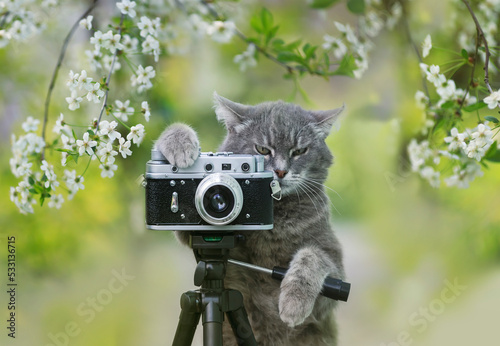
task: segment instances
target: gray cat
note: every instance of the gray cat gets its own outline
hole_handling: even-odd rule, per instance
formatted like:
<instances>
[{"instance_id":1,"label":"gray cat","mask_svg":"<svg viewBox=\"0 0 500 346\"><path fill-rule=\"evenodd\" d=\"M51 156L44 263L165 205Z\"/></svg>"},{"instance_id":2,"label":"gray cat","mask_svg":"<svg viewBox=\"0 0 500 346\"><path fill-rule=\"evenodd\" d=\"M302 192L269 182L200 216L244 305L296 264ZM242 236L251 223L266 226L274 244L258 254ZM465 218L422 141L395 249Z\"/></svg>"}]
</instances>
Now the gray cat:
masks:
<instances>
[{"instance_id":1,"label":"gray cat","mask_svg":"<svg viewBox=\"0 0 500 346\"><path fill-rule=\"evenodd\" d=\"M230 251L231 258L269 268L278 266L290 268L281 283L264 274L229 265L225 281L226 288L240 290L244 297L244 303L258 344L263 346L320 345L337 345L337 332L333 315L334 301L319 295L325 276L344 278L341 247L330 225L330 203L323 186L333 158L325 143L334 122L344 107L327 111L307 111L296 105L280 101L263 103L255 106L238 104L215 94L215 110L218 120L224 123L227 129L227 135L219 150L243 154L260 154L265 156L265 169L273 171L282 188L282 199L274 202L274 228L269 231L253 231L245 233L246 243ZM199 141L194 130L183 124L175 124L168 127L162 134L155 145L171 163L182 168L193 164L198 154ZM224 345L236 345L236 341L228 322L224 322ZM184 232L176 232L178 239L186 245L188 235Z\"/></svg>"}]
</instances>

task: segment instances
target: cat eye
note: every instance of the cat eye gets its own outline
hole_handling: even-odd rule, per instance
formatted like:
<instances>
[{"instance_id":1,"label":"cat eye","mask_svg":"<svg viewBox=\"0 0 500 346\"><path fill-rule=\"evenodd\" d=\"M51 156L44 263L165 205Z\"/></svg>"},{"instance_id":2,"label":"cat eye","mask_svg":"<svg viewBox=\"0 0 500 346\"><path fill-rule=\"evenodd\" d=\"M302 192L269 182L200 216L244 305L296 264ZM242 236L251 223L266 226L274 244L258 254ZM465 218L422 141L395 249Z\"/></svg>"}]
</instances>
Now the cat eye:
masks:
<instances>
[{"instance_id":1,"label":"cat eye","mask_svg":"<svg viewBox=\"0 0 500 346\"><path fill-rule=\"evenodd\" d=\"M294 157L301 155L306 153L308 148L300 148L302 149L297 149L293 151L292 150L291 156Z\"/></svg>"},{"instance_id":2,"label":"cat eye","mask_svg":"<svg viewBox=\"0 0 500 346\"><path fill-rule=\"evenodd\" d=\"M255 148L259 154L265 155L269 155L271 153L270 149L267 148L262 146L256 145L255 144Z\"/></svg>"}]
</instances>

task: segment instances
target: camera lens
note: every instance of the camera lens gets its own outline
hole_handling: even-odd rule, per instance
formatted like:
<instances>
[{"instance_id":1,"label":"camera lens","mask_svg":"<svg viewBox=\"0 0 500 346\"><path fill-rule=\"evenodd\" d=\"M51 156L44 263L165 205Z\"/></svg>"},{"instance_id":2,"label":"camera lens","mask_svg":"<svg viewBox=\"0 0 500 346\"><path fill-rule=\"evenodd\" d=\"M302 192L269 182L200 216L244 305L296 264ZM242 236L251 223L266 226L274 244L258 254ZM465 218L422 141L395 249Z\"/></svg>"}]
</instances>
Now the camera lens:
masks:
<instances>
[{"instance_id":1,"label":"camera lens","mask_svg":"<svg viewBox=\"0 0 500 346\"><path fill-rule=\"evenodd\" d=\"M211 209L217 212L222 212L227 209L227 204L223 195L219 194L216 194L211 197Z\"/></svg>"},{"instance_id":2,"label":"camera lens","mask_svg":"<svg viewBox=\"0 0 500 346\"><path fill-rule=\"evenodd\" d=\"M234 196L228 188L224 186L216 185L208 189L204 196L203 201L203 205L208 214L214 217L220 218L226 216L231 211L234 204Z\"/></svg>"},{"instance_id":3,"label":"camera lens","mask_svg":"<svg viewBox=\"0 0 500 346\"><path fill-rule=\"evenodd\" d=\"M225 225L235 220L241 211L243 203L243 195L240 185L237 180L228 174L217 173L206 176L200 183L197 188L195 195L195 205L199 215L208 223L214 225Z\"/></svg>"}]
</instances>

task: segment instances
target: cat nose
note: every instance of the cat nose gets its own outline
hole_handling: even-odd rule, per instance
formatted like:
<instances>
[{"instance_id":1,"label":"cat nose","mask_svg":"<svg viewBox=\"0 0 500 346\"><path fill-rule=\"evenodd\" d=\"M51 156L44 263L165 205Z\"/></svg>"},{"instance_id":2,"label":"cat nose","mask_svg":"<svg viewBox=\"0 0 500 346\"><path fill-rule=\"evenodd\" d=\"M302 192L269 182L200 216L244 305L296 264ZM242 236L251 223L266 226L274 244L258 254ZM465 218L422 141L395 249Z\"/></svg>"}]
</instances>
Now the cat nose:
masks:
<instances>
[{"instance_id":1,"label":"cat nose","mask_svg":"<svg viewBox=\"0 0 500 346\"><path fill-rule=\"evenodd\" d=\"M281 179L284 178L285 176L288 172L289 171L281 170L275 170L275 173L279 176L277 177Z\"/></svg>"}]
</instances>

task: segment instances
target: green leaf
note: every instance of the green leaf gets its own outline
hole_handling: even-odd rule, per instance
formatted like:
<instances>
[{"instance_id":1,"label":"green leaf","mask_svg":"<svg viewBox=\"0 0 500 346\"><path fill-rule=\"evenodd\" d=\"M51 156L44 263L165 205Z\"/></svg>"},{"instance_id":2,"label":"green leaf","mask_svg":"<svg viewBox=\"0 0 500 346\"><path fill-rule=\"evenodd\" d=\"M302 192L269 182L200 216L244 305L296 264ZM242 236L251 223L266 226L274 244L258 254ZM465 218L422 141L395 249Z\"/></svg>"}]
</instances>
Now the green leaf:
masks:
<instances>
[{"instance_id":1,"label":"green leaf","mask_svg":"<svg viewBox=\"0 0 500 346\"><path fill-rule=\"evenodd\" d=\"M266 46L268 45L271 40L275 37L277 32L279 28L279 26L276 26L267 32L266 37Z\"/></svg>"},{"instance_id":2,"label":"green leaf","mask_svg":"<svg viewBox=\"0 0 500 346\"><path fill-rule=\"evenodd\" d=\"M273 27L273 16L271 12L265 8L262 8L261 13L261 17L262 27L264 31L264 33L268 33Z\"/></svg>"},{"instance_id":3,"label":"green leaf","mask_svg":"<svg viewBox=\"0 0 500 346\"><path fill-rule=\"evenodd\" d=\"M300 56L292 52L284 51L282 52L281 52L277 55L277 59L281 62L296 62L300 64L304 64L304 59Z\"/></svg>"},{"instance_id":4,"label":"green leaf","mask_svg":"<svg viewBox=\"0 0 500 346\"><path fill-rule=\"evenodd\" d=\"M339 66L336 71L333 72L332 75L342 75L354 78L354 75L353 71L357 68L355 62L354 56L351 54L346 54L343 58Z\"/></svg>"},{"instance_id":5,"label":"green leaf","mask_svg":"<svg viewBox=\"0 0 500 346\"><path fill-rule=\"evenodd\" d=\"M311 0L309 4L310 7L316 9L321 9L329 7L338 2L340 1L338 0Z\"/></svg>"},{"instance_id":6,"label":"green leaf","mask_svg":"<svg viewBox=\"0 0 500 346\"><path fill-rule=\"evenodd\" d=\"M330 65L330 59L328 53L324 52L323 54L323 58L325 67L325 72L328 72Z\"/></svg>"},{"instance_id":7,"label":"green leaf","mask_svg":"<svg viewBox=\"0 0 500 346\"><path fill-rule=\"evenodd\" d=\"M272 43L273 48L277 50L281 50L282 48L285 44L285 43L282 39L276 38L278 39L273 40Z\"/></svg>"},{"instance_id":8,"label":"green leaf","mask_svg":"<svg viewBox=\"0 0 500 346\"><path fill-rule=\"evenodd\" d=\"M462 48L461 53L462 57L466 60L468 61L469 57L467 50L463 49Z\"/></svg>"},{"instance_id":9,"label":"green leaf","mask_svg":"<svg viewBox=\"0 0 500 346\"><path fill-rule=\"evenodd\" d=\"M455 101L448 101L444 103L441 106L442 109L448 109L453 107L456 103Z\"/></svg>"},{"instance_id":10,"label":"green leaf","mask_svg":"<svg viewBox=\"0 0 500 346\"><path fill-rule=\"evenodd\" d=\"M282 46L281 48L282 50L292 52L299 48L301 44L301 40L298 40Z\"/></svg>"},{"instance_id":11,"label":"green leaf","mask_svg":"<svg viewBox=\"0 0 500 346\"><path fill-rule=\"evenodd\" d=\"M487 106L487 104L482 101L480 101L476 103L462 108L463 110L467 112L471 112L476 111L483 108Z\"/></svg>"},{"instance_id":12,"label":"green leaf","mask_svg":"<svg viewBox=\"0 0 500 346\"><path fill-rule=\"evenodd\" d=\"M488 161L500 163L500 150L497 149L497 142L495 141L490 147L486 153L484 157L484 159Z\"/></svg>"},{"instance_id":13,"label":"green leaf","mask_svg":"<svg viewBox=\"0 0 500 346\"><path fill-rule=\"evenodd\" d=\"M347 8L353 13L359 15L364 14L365 10L365 1L363 0L348 0L347 4Z\"/></svg>"},{"instance_id":14,"label":"green leaf","mask_svg":"<svg viewBox=\"0 0 500 346\"><path fill-rule=\"evenodd\" d=\"M495 118L497 117L489 116L485 116L485 118L484 116L485 120L493 122L493 123L498 124L500 122L499 119Z\"/></svg>"},{"instance_id":15,"label":"green leaf","mask_svg":"<svg viewBox=\"0 0 500 346\"><path fill-rule=\"evenodd\" d=\"M261 18L259 15L255 15L251 17L250 22L251 27L252 27L257 33L262 34L264 33L264 29L262 23Z\"/></svg>"},{"instance_id":16,"label":"green leaf","mask_svg":"<svg viewBox=\"0 0 500 346\"><path fill-rule=\"evenodd\" d=\"M308 60L312 58L315 58L315 51L317 50L318 46L313 46L308 43L306 43L303 47L302 49L305 55L306 60Z\"/></svg>"}]
</instances>

